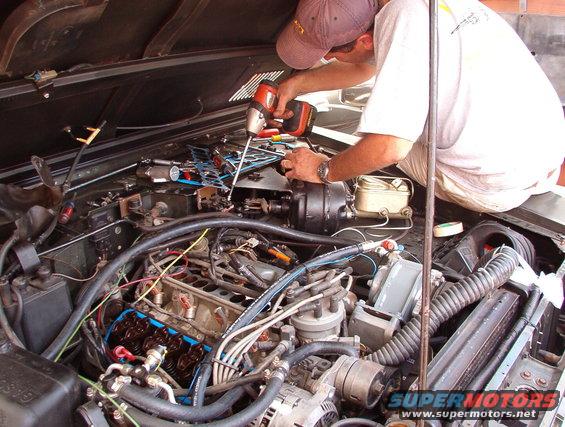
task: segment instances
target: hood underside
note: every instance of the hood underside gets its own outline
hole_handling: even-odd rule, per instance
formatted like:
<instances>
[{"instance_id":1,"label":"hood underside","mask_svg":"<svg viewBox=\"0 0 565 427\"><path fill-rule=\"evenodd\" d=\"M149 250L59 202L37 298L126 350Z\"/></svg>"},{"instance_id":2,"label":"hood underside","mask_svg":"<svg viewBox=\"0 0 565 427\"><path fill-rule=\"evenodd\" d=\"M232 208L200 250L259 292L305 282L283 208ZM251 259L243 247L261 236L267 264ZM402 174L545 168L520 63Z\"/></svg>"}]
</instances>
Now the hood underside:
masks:
<instances>
[{"instance_id":1,"label":"hood underside","mask_svg":"<svg viewBox=\"0 0 565 427\"><path fill-rule=\"evenodd\" d=\"M100 144L120 136L120 128L146 128L199 115L203 116L247 103L246 93L230 101L234 94L255 74L276 72L279 77L290 70L277 58L274 48L275 38L295 10L296 0L243 1L239 0L86 0L8 1L0 3L0 126L3 154L0 160L0 169L5 170L29 161L31 154L46 157L77 149L77 142L69 137L69 129L74 134L81 134L85 126L94 127L105 121L106 125L95 144Z\"/></svg>"}]
</instances>

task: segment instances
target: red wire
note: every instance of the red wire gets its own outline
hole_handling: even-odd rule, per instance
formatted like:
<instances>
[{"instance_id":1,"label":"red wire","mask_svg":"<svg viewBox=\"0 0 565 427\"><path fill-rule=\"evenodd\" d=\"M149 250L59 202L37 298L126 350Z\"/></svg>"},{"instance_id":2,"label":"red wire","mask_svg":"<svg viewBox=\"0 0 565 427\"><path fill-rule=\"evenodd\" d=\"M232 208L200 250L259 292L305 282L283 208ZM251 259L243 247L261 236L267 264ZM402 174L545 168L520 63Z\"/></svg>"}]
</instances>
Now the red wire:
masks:
<instances>
[{"instance_id":1,"label":"red wire","mask_svg":"<svg viewBox=\"0 0 565 427\"><path fill-rule=\"evenodd\" d=\"M153 280L157 280L159 278L175 277L179 275L183 274L187 271L188 267L189 260L187 255L181 252L177 251L168 251L165 255L182 255L183 259L185 262L182 270L175 273L158 276L154 276L146 277L128 282L117 287L117 289L122 289L141 282ZM104 302L99 308L97 312L97 323L99 328L103 327L102 326L102 309L105 304ZM109 294L115 291L115 289L112 289L105 294L102 298L102 300L106 298Z\"/></svg>"}]
</instances>

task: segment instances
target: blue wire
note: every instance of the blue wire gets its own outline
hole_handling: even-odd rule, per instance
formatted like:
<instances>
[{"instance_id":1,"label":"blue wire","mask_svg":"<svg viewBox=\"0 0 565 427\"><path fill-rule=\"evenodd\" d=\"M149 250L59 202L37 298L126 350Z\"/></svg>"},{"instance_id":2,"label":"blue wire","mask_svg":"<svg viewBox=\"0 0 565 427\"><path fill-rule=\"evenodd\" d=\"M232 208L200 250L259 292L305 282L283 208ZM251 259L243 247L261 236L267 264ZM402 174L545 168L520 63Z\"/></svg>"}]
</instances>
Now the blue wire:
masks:
<instances>
[{"instance_id":1,"label":"blue wire","mask_svg":"<svg viewBox=\"0 0 565 427\"><path fill-rule=\"evenodd\" d=\"M199 374L200 367L198 367L195 372L193 376L192 380L188 388L188 392L186 396L182 398L183 399L179 402L182 404L190 404L191 398L190 400L190 396L196 380ZM188 403L187 401L188 398Z\"/></svg>"},{"instance_id":2,"label":"blue wire","mask_svg":"<svg viewBox=\"0 0 565 427\"><path fill-rule=\"evenodd\" d=\"M372 258L365 254L360 254L359 256L363 257L369 260L371 263L373 267L373 270L372 275L374 275L377 273L378 269L378 267L376 263L373 258Z\"/></svg>"}]
</instances>

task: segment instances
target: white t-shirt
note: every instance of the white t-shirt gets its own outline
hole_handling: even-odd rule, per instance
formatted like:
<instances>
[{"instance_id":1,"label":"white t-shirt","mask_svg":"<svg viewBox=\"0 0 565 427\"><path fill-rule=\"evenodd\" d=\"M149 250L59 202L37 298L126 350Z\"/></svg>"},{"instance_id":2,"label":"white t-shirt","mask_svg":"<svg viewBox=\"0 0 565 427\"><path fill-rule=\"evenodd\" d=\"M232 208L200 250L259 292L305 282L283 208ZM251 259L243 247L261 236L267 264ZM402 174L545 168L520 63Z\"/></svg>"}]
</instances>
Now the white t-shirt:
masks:
<instances>
[{"instance_id":1,"label":"white t-shirt","mask_svg":"<svg viewBox=\"0 0 565 427\"><path fill-rule=\"evenodd\" d=\"M472 191L491 193L498 190L525 189L546 178L549 172L560 167L565 155L565 121L559 99L552 85L520 38L502 18L476 0L441 0L439 11L439 102L437 166L440 172ZM427 139L429 52L428 2L424 0L392 0L375 16L375 62L377 69L375 84L361 119L358 132L390 135L420 143Z\"/></svg>"}]
</instances>

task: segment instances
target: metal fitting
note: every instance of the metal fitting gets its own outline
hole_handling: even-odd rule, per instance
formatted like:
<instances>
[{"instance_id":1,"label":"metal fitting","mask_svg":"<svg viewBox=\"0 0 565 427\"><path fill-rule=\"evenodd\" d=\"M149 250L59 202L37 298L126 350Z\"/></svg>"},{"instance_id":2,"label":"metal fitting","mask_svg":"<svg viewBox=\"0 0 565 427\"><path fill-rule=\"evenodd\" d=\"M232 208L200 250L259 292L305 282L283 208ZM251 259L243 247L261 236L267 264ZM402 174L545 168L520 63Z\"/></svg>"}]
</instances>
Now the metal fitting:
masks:
<instances>
[{"instance_id":1,"label":"metal fitting","mask_svg":"<svg viewBox=\"0 0 565 427\"><path fill-rule=\"evenodd\" d=\"M125 385L131 383L131 377L127 376L119 376L109 384L108 388L111 392L116 393Z\"/></svg>"},{"instance_id":2,"label":"metal fitting","mask_svg":"<svg viewBox=\"0 0 565 427\"><path fill-rule=\"evenodd\" d=\"M152 372L161 364L165 357L166 351L166 347L161 345L157 345L146 352L146 359L142 365L148 372Z\"/></svg>"},{"instance_id":3,"label":"metal fitting","mask_svg":"<svg viewBox=\"0 0 565 427\"><path fill-rule=\"evenodd\" d=\"M162 378L159 375L155 374L150 374L145 379L148 386L152 388L156 388L159 387L161 382L162 382Z\"/></svg>"}]
</instances>

